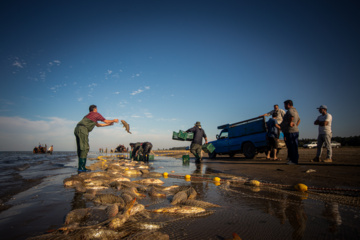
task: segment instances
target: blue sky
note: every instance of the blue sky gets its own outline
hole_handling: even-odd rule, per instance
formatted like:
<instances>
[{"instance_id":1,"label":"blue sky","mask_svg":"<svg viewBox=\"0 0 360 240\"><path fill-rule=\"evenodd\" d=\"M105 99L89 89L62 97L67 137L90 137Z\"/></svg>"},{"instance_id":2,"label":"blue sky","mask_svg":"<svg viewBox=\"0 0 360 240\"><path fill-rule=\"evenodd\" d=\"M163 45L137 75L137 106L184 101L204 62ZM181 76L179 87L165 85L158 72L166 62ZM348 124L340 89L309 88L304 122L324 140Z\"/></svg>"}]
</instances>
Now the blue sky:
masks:
<instances>
[{"instance_id":1,"label":"blue sky","mask_svg":"<svg viewBox=\"0 0 360 240\"><path fill-rule=\"evenodd\" d=\"M359 106L360 72L360 6L358 1L140 1L31 1L2 1L0 5L1 34L0 59L1 88L0 93L0 150L30 150L40 142L54 145L56 150L76 150L73 128L87 113L89 105L96 104L100 113L106 118L117 118L127 120L133 134L126 133L120 124L105 128L96 128L90 135L91 150L142 141L151 141L155 149L188 145L188 142L171 141L172 131L185 130L193 126L196 121L200 121L210 140L215 140L218 125L246 120L270 111L276 103L282 108L285 100L292 99L301 117L300 138L316 138L318 129L312 124L319 114L316 108L323 104L328 105L328 110L333 116L333 136L360 136L360 129L356 121L360 118Z\"/></svg>"}]
</instances>

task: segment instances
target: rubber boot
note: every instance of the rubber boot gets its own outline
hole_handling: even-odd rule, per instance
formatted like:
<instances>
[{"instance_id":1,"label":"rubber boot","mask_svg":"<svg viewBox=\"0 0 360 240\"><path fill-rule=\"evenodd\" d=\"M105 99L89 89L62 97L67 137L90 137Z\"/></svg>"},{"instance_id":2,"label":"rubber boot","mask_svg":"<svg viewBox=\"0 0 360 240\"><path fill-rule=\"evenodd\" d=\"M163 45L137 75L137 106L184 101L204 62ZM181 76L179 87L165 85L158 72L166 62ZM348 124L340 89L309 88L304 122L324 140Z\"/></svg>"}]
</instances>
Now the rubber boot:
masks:
<instances>
[{"instance_id":1,"label":"rubber boot","mask_svg":"<svg viewBox=\"0 0 360 240\"><path fill-rule=\"evenodd\" d=\"M195 163L198 164L200 163L200 158L198 154L194 154L195 158Z\"/></svg>"},{"instance_id":2,"label":"rubber boot","mask_svg":"<svg viewBox=\"0 0 360 240\"><path fill-rule=\"evenodd\" d=\"M86 158L79 158L78 163L78 172L84 172L86 171L85 167L86 163Z\"/></svg>"},{"instance_id":3,"label":"rubber boot","mask_svg":"<svg viewBox=\"0 0 360 240\"><path fill-rule=\"evenodd\" d=\"M86 168L86 160L88 159L84 158L83 157L84 162L83 160L83 167L82 167L85 172L91 172L91 170Z\"/></svg>"}]
</instances>

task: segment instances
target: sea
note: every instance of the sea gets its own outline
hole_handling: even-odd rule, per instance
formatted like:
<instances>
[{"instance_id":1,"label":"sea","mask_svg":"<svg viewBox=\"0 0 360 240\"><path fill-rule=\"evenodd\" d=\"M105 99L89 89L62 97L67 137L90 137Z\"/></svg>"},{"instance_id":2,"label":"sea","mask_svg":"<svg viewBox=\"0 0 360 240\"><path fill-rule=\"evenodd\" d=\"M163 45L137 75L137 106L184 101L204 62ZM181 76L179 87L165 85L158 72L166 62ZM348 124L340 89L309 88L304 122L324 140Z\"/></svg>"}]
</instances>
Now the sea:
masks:
<instances>
[{"instance_id":1,"label":"sea","mask_svg":"<svg viewBox=\"0 0 360 240\"><path fill-rule=\"evenodd\" d=\"M176 185L193 187L197 192L196 199L216 204L221 207L211 209L211 214L203 216L173 219L163 224L160 231L169 235L170 239L233 239L234 232L243 239L360 239L360 208L358 195L331 193L301 193L269 187L252 187L242 184L227 186L211 181L216 176L226 179L230 177L214 170L206 168L206 164L196 165L192 158L189 163L180 158L162 157L156 157L150 163L153 172L169 172L169 178L161 178L164 182L164 186ZM95 205L88 202L72 188L66 188L62 185L64 179L77 173L77 159L76 152L53 152L53 154L34 154L30 152L0 152L0 239L26 239L55 231L63 226L66 214L75 209L88 207ZM171 196L160 201L147 198L137 200L146 206L147 210L170 206ZM87 166L95 162L100 153L96 152L89 152ZM192 176L190 180L183 177L188 174ZM130 180L140 179L138 177Z\"/></svg>"}]
</instances>

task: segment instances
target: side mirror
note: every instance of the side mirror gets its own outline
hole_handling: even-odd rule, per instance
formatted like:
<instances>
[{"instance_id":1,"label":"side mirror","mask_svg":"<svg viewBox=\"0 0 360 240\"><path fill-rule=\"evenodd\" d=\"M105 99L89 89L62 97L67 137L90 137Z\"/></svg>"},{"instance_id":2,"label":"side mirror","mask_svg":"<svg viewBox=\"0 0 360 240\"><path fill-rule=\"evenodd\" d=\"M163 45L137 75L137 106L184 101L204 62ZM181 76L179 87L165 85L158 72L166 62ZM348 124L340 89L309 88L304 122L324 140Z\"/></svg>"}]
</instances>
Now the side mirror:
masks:
<instances>
[{"instance_id":1,"label":"side mirror","mask_svg":"<svg viewBox=\"0 0 360 240\"><path fill-rule=\"evenodd\" d=\"M219 139L219 135L217 133L216 138L217 139Z\"/></svg>"}]
</instances>

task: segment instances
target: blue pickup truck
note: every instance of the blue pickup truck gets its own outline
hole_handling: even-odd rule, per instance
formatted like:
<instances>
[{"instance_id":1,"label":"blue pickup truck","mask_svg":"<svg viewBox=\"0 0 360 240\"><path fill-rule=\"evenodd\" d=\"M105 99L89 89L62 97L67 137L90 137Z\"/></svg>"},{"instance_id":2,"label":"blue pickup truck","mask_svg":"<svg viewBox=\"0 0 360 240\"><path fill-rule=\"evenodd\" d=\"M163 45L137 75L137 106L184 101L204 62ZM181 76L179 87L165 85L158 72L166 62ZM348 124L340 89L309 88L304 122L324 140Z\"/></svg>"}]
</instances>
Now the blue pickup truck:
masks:
<instances>
[{"instance_id":1,"label":"blue pickup truck","mask_svg":"<svg viewBox=\"0 0 360 240\"><path fill-rule=\"evenodd\" d=\"M209 153L209 158L213 159L218 155L230 155L232 157L238 153L243 153L247 159L252 159L259 153L267 152L268 148L266 139L267 129L266 121L264 116L262 116L231 124L226 124L217 127L221 130L220 134L216 135L217 140L211 142L216 149L211 153ZM279 141L279 147L278 151L286 146L283 139L283 134L281 134Z\"/></svg>"}]
</instances>

